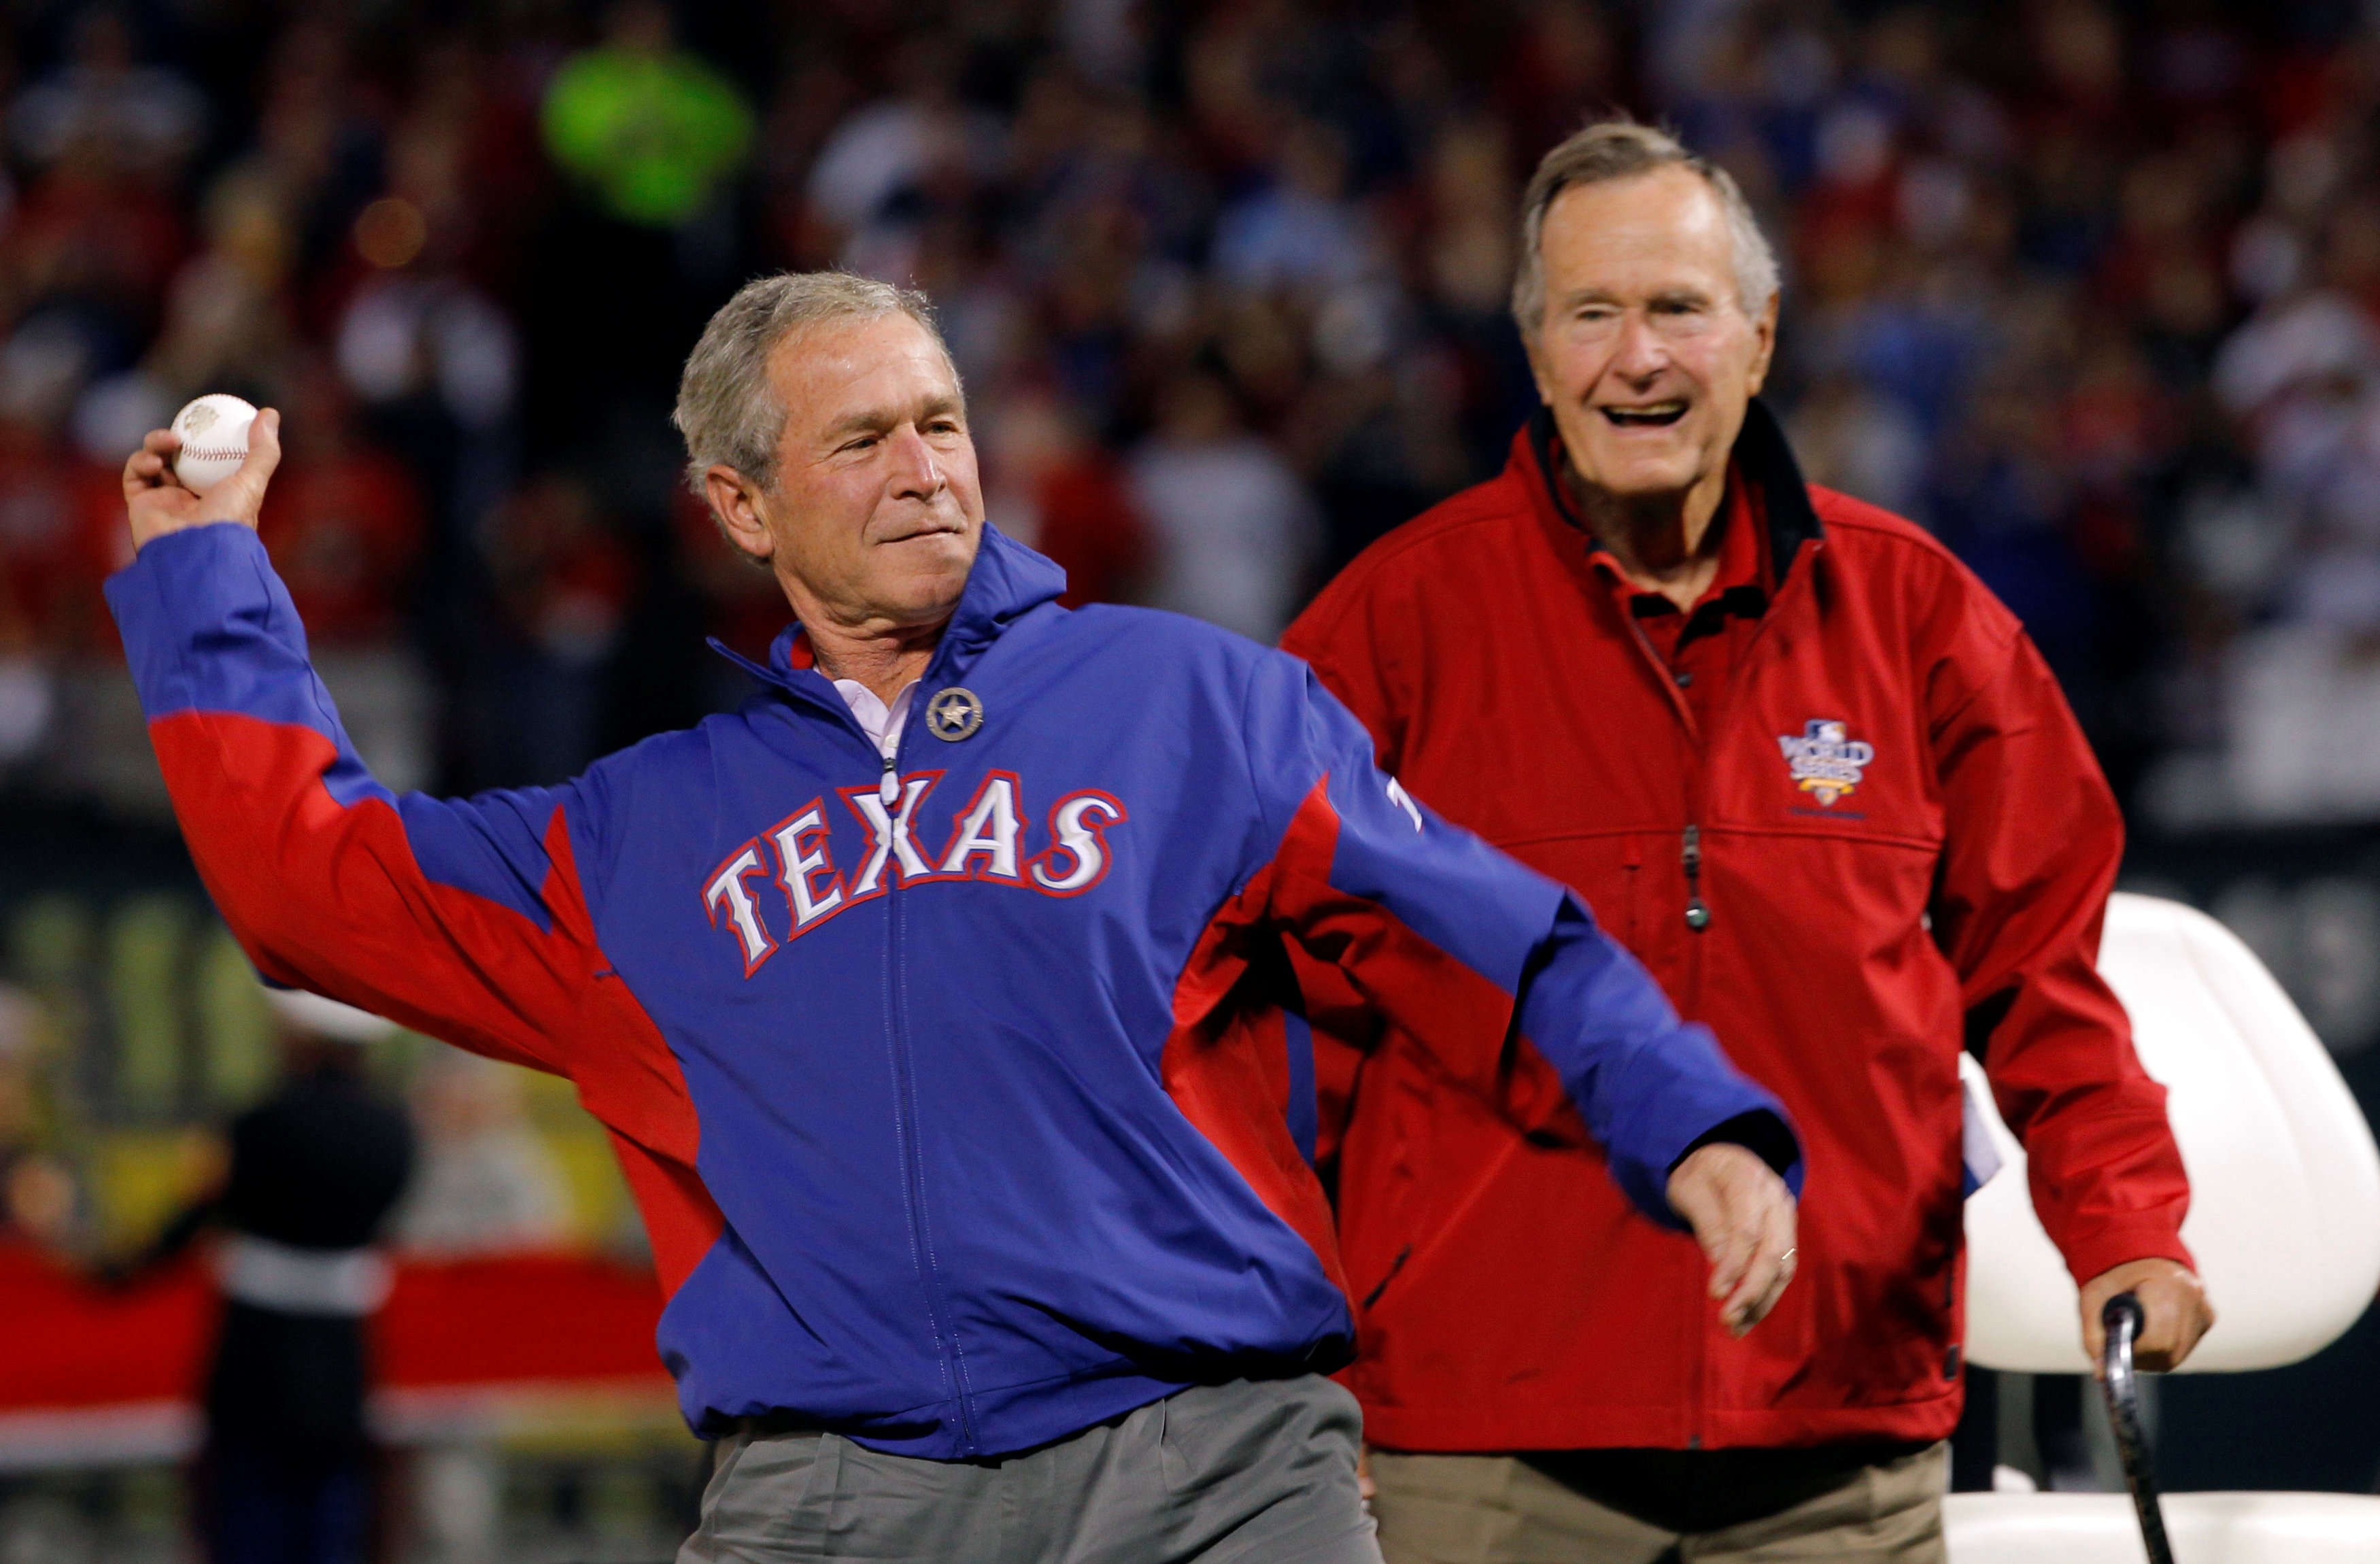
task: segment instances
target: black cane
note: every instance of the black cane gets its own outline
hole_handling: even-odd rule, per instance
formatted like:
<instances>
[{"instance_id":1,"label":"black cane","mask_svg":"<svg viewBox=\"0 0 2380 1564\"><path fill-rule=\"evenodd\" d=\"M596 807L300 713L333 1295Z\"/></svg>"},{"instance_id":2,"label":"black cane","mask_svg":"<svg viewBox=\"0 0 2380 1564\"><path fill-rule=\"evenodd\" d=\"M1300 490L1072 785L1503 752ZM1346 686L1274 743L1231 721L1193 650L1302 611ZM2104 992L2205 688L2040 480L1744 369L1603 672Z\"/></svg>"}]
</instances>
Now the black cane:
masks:
<instances>
[{"instance_id":1,"label":"black cane","mask_svg":"<svg viewBox=\"0 0 2380 1564\"><path fill-rule=\"evenodd\" d=\"M2158 1494L2139 1415L2139 1392L2133 1364L2133 1344L2144 1323L2144 1311L2136 1296L2127 1291L2109 1300L2102 1312L2106 1337L2102 1386L2126 1482L2133 1501L2150 1564L2173 1564L2173 1557L2166 1533Z\"/></svg>"}]
</instances>

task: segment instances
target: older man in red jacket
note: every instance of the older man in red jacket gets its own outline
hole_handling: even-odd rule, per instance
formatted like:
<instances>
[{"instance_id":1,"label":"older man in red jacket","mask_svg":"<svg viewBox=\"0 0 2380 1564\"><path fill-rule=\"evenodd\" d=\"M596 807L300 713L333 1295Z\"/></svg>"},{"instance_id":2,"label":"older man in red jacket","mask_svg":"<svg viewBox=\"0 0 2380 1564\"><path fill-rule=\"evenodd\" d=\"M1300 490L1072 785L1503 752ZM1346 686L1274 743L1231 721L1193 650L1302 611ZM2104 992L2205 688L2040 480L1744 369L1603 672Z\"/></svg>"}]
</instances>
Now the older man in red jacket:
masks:
<instances>
[{"instance_id":1,"label":"older man in red jacket","mask_svg":"<svg viewBox=\"0 0 2380 1564\"><path fill-rule=\"evenodd\" d=\"M1515 308L1544 404L1500 477L1449 501L1376 544L1328 589L1283 639L1371 728L1382 764L1430 805L1569 885L1803 1127L1808 1172L1795 1285L1761 1327L1742 1338L1685 1301L1706 1285L1696 1250L1628 1211L1586 1150L1539 1144L1436 1074L1411 1037L1362 1037L1342 1147L1341 1220L1364 1354L1351 1373L1374 1443L1382 1544L1393 1560L1940 1559L1945 1441L1961 1411L1961 1048L1981 1058L2001 1112L2028 1148L2034 1204L2081 1285L2086 1343L2105 1299L2130 1289L2146 1304L2143 1363L2178 1364L2213 1318L2178 1233L2189 1192L2157 1087L2137 1064L2123 1009L2094 968L2105 901L2120 856L2120 816L2054 680L2014 617L1922 529L1802 479L1775 418L1756 401L1777 326L1777 265L1732 181L1658 131L1626 123L1592 126L1547 156L1527 195Z\"/></svg>"}]
</instances>

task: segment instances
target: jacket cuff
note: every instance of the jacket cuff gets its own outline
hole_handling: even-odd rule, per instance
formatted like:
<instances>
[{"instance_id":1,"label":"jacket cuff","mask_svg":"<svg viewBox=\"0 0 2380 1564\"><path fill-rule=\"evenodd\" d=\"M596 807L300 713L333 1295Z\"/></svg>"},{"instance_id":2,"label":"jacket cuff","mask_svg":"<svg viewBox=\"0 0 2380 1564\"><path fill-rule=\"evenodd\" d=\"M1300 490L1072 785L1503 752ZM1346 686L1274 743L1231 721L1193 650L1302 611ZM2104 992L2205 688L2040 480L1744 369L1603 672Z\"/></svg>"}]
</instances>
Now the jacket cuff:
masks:
<instances>
[{"instance_id":1,"label":"jacket cuff","mask_svg":"<svg viewBox=\"0 0 2380 1564\"><path fill-rule=\"evenodd\" d=\"M1740 1146L1758 1156L1781 1178L1792 1184L1799 1195L1801 1150L1792 1130L1777 1112L1765 1109L1741 1114L1716 1126L1697 1137L1671 1161L1667 1171L1672 1173L1689 1157L1706 1145L1730 1144Z\"/></svg>"},{"instance_id":2,"label":"jacket cuff","mask_svg":"<svg viewBox=\"0 0 2380 1564\"><path fill-rule=\"evenodd\" d=\"M1663 1228L1684 1232L1689 1226L1669 1203L1667 1184L1677 1166L1698 1146L1718 1141L1746 1145L1778 1171L1798 1201L1806 1171L1798 1135L1780 1105L1757 1085L1739 1076L1730 1079L1670 1082L1669 1090L1691 1094L1694 1099L1687 1110L1677 1115L1668 1144L1605 1145L1612 1175L1640 1211ZM1681 1035L1708 1038L1699 1026L1687 1026ZM1697 1123L1707 1127L1688 1134L1688 1128Z\"/></svg>"},{"instance_id":3,"label":"jacket cuff","mask_svg":"<svg viewBox=\"0 0 2380 1564\"><path fill-rule=\"evenodd\" d=\"M2164 1218L2142 1215L2093 1223L2087 1232L2061 1237L2058 1245L2070 1275L2081 1287L2116 1267L2143 1258L2168 1258L2196 1271L2195 1259L2180 1238L2177 1225Z\"/></svg>"}]
</instances>

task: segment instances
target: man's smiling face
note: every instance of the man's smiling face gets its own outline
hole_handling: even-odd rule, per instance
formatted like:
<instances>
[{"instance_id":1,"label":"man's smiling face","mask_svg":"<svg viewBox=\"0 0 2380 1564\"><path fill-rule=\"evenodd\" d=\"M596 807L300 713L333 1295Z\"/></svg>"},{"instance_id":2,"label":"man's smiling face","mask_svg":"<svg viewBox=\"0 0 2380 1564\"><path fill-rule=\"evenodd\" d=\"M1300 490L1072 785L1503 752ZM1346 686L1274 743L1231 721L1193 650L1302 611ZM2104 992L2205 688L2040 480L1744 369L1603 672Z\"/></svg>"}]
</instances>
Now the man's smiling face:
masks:
<instances>
[{"instance_id":1,"label":"man's smiling face","mask_svg":"<svg viewBox=\"0 0 2380 1564\"><path fill-rule=\"evenodd\" d=\"M904 313L798 333L777 345L768 363L772 392L788 414L780 438L774 482L753 498L767 532L743 546L767 558L806 621L816 609L849 628L932 625L947 618L958 601L980 541L984 507L961 389L946 356L924 327Z\"/></svg>"},{"instance_id":2,"label":"man's smiling face","mask_svg":"<svg viewBox=\"0 0 2380 1564\"><path fill-rule=\"evenodd\" d=\"M1774 342L1775 299L1753 316L1740 301L1730 235L1719 199L1701 176L1685 167L1667 166L1638 176L1569 188L1547 209L1541 235L1545 308L1528 346L1537 388L1553 413L1571 467L1585 484L1625 501L1723 484L1725 467L1751 399L1764 381Z\"/></svg>"}]
</instances>

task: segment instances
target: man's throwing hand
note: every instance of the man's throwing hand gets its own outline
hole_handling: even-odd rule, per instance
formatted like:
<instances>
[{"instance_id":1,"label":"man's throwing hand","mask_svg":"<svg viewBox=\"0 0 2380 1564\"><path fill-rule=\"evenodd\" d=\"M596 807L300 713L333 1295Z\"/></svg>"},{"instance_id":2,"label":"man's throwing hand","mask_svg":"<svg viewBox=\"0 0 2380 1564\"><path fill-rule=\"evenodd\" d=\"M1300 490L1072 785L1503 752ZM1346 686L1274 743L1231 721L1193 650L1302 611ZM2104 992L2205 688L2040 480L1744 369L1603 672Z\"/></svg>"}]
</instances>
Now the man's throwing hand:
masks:
<instances>
[{"instance_id":1,"label":"man's throwing hand","mask_svg":"<svg viewBox=\"0 0 2380 1564\"><path fill-rule=\"evenodd\" d=\"M1694 1150L1670 1175L1667 1191L1671 1208L1689 1225L1710 1264L1709 1296L1724 1300L1720 1318L1732 1335L1741 1338L1771 1310L1795 1272L1797 1210L1791 1192L1765 1160L1745 1146L1716 1142Z\"/></svg>"},{"instance_id":2,"label":"man's throwing hand","mask_svg":"<svg viewBox=\"0 0 2380 1564\"><path fill-rule=\"evenodd\" d=\"M152 430L125 466L123 480L135 551L164 534L217 522L234 522L255 528L267 485L280 460L278 411L268 407L260 412L249 432L249 454L237 470L201 496L178 483L173 472L173 460L181 444L180 437L166 430Z\"/></svg>"}]
</instances>

